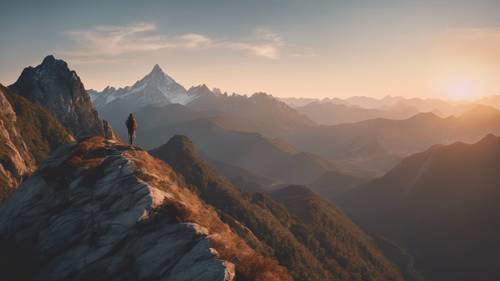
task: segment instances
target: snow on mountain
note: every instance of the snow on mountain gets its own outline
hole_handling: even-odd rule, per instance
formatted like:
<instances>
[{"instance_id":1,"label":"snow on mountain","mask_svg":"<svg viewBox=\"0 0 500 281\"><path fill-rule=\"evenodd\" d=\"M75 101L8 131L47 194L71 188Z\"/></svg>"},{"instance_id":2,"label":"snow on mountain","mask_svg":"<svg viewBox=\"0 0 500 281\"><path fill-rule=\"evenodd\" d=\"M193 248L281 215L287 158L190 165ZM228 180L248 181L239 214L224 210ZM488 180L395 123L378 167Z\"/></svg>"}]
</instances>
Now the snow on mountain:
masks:
<instances>
[{"instance_id":1,"label":"snow on mountain","mask_svg":"<svg viewBox=\"0 0 500 281\"><path fill-rule=\"evenodd\" d=\"M116 89L116 88L108 86L102 92L88 91L95 106L99 109L112 102L120 100L134 105L138 107L149 105L163 105L175 103L182 104L186 104L194 98L187 93L186 89L172 78L163 72L163 71L157 63L153 68L151 72L142 79L136 82L134 85Z\"/></svg>"}]
</instances>

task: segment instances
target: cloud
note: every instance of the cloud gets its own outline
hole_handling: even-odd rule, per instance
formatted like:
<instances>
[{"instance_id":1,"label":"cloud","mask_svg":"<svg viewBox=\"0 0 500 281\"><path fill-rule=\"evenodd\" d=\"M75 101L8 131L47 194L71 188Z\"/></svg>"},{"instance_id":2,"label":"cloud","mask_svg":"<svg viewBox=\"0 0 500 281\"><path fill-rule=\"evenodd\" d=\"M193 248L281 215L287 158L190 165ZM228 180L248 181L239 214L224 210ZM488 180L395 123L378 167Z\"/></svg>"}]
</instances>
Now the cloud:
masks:
<instances>
[{"instance_id":1,"label":"cloud","mask_svg":"<svg viewBox=\"0 0 500 281\"><path fill-rule=\"evenodd\" d=\"M212 48L234 50L246 52L262 58L271 59L278 59L282 49L285 44L281 38L276 34L264 29L259 29L252 40L224 40L212 38L202 34L194 33L190 33L168 36L159 33L156 25L152 23L137 23L135 24L120 26L96 26L88 30L69 30L63 33L70 38L72 44L70 48L63 52L67 56L74 58L80 61L93 60L97 57L108 58L135 52L142 52L163 50L186 49L194 50Z\"/></svg>"},{"instance_id":2,"label":"cloud","mask_svg":"<svg viewBox=\"0 0 500 281\"><path fill-rule=\"evenodd\" d=\"M246 42L233 42L229 41L225 42L219 42L218 45L224 47L232 49L248 51L258 56L264 57L270 59L275 59L279 58L281 48L285 45L282 39L276 34L269 31L263 29L259 29L256 33L257 38L261 42L254 42L250 43Z\"/></svg>"}]
</instances>

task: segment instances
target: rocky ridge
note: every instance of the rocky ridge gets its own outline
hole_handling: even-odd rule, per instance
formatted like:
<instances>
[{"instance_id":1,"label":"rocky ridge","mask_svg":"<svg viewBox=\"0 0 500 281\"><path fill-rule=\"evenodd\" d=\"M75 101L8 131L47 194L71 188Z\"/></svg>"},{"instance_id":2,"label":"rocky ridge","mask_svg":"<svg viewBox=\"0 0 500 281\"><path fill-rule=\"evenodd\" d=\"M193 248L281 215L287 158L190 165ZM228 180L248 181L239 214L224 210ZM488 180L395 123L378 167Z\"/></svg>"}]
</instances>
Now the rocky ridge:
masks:
<instances>
[{"instance_id":1,"label":"rocky ridge","mask_svg":"<svg viewBox=\"0 0 500 281\"><path fill-rule=\"evenodd\" d=\"M35 160L29 152L28 148L16 126L17 116L13 108L9 102L5 93L4 93L0 87L0 187L0 191L2 198L11 189L19 184L21 178L25 175L33 171L35 167Z\"/></svg>"},{"instance_id":2,"label":"rocky ridge","mask_svg":"<svg viewBox=\"0 0 500 281\"><path fill-rule=\"evenodd\" d=\"M170 167L139 148L132 148L113 140L93 137L74 145L67 145L60 148L0 206L0 244L5 254L0 259L0 280L222 280L258 280L291 280L283 268L259 256L224 224L213 209L201 201Z\"/></svg>"},{"instance_id":3,"label":"rocky ridge","mask_svg":"<svg viewBox=\"0 0 500 281\"><path fill-rule=\"evenodd\" d=\"M38 162L46 158L50 152L60 145L71 141L74 139L61 124L59 124L52 114L43 108L10 91L0 84L0 200L4 199L23 179L34 171Z\"/></svg>"},{"instance_id":4,"label":"rocky ridge","mask_svg":"<svg viewBox=\"0 0 500 281\"><path fill-rule=\"evenodd\" d=\"M69 69L67 63L62 60L56 59L50 55L45 58L41 64L35 67L26 67L16 82L8 88L14 92L37 104L43 106L54 114L61 124L68 128L75 137L81 137L95 135L102 135L102 125L99 119L96 111L84 86L76 72Z\"/></svg>"}]
</instances>

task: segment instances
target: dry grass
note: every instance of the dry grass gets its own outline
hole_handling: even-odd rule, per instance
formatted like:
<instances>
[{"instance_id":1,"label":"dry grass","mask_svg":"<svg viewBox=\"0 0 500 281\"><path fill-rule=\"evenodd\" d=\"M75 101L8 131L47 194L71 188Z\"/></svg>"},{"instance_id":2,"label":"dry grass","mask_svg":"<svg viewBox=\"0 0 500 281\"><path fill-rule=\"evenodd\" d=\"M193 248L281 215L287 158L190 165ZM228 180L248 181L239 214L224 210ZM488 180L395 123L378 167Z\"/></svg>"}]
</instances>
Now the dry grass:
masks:
<instances>
[{"instance_id":1,"label":"dry grass","mask_svg":"<svg viewBox=\"0 0 500 281\"><path fill-rule=\"evenodd\" d=\"M169 165L162 161L153 157L146 152L140 150L126 151L126 154L133 162L137 169L137 176L152 186L170 193L174 199L165 199L160 211L170 218L174 218L179 222L192 222L207 228L210 234L208 237L211 247L217 250L221 259L229 261L235 264L238 280L250 280L267 281L280 280L284 281L293 280L290 276L285 268L281 266L273 259L261 256L257 254L219 218L218 214L211 206L204 203L184 181L182 177L175 173Z\"/></svg>"},{"instance_id":2,"label":"dry grass","mask_svg":"<svg viewBox=\"0 0 500 281\"><path fill-rule=\"evenodd\" d=\"M292 279L285 268L279 265L275 260L258 255L220 219L217 213L213 208L202 201L189 185L166 163L153 157L149 153L137 148L132 148L122 143L107 144L102 137L85 138L73 148L70 156L61 164L54 167L46 167L41 171L46 181L55 183L57 188L66 188L74 177L77 170L84 168L81 172L85 174L85 186L93 186L96 181L104 175L107 154L111 148L115 150L123 151L123 155L132 161L137 178L145 182L152 187L168 193L173 197L164 199L163 204L157 208L155 218L151 218L153 224L155 219L163 219L167 218L179 222L192 222L208 229L209 234L208 238L210 244L219 254L219 258L229 261L235 264L237 280L254 280L265 281L282 280L287 281Z\"/></svg>"}]
</instances>

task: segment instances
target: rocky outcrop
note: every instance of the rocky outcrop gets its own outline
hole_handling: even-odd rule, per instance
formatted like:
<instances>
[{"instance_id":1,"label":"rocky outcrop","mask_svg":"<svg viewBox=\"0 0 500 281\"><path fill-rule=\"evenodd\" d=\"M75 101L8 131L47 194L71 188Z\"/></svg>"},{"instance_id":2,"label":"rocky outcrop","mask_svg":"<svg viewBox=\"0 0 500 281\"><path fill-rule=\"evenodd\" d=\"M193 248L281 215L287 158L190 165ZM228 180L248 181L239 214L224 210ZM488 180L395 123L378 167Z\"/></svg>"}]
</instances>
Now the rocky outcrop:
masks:
<instances>
[{"instance_id":1,"label":"rocky outcrop","mask_svg":"<svg viewBox=\"0 0 500 281\"><path fill-rule=\"evenodd\" d=\"M50 55L45 58L41 64L35 67L28 67L24 69L21 75L15 83L8 88L33 102L43 106L53 113L62 124L71 131L74 136L79 137L94 135L102 135L102 125L86 91L81 81L76 72L69 69L67 63L62 60L59 60Z\"/></svg>"},{"instance_id":2,"label":"rocky outcrop","mask_svg":"<svg viewBox=\"0 0 500 281\"><path fill-rule=\"evenodd\" d=\"M0 84L0 199L5 197L9 193L11 189L18 185L23 176L33 171L35 167L35 161L28 149L28 148L17 128L17 116L6 95L6 94Z\"/></svg>"},{"instance_id":3,"label":"rocky outcrop","mask_svg":"<svg viewBox=\"0 0 500 281\"><path fill-rule=\"evenodd\" d=\"M0 84L0 200L2 200L11 192L13 188L19 185L22 179L33 172L36 168L36 163L46 158L51 151L63 144L72 141L72 137L61 124L59 124L52 114L45 109L31 102L20 96L13 93Z\"/></svg>"},{"instance_id":4,"label":"rocky outcrop","mask_svg":"<svg viewBox=\"0 0 500 281\"><path fill-rule=\"evenodd\" d=\"M279 274L286 276L286 271L275 264L264 263L265 259L256 254L220 220L216 212L199 198L168 165L152 157L145 151L99 137L94 137L73 145L64 146L58 150L0 206L0 246L3 252L0 258L0 280L191 280L216 281L235 280L237 274L243 280L283 280Z\"/></svg>"}]
</instances>

